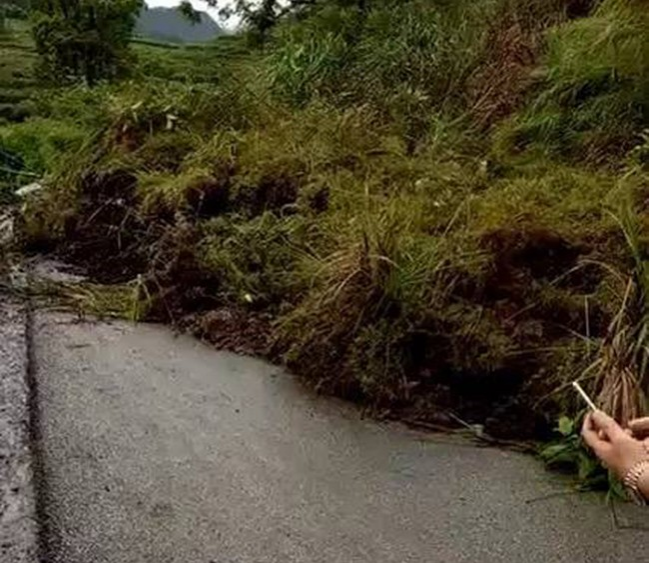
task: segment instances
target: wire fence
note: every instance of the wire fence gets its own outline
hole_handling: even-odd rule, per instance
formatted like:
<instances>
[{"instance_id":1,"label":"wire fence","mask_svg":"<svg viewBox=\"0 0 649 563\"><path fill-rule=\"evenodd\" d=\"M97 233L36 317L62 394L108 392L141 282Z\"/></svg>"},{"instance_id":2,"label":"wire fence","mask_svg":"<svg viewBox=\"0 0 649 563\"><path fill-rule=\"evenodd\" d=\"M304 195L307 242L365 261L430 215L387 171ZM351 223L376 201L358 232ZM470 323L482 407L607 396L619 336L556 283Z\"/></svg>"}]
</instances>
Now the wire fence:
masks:
<instances>
[{"instance_id":1,"label":"wire fence","mask_svg":"<svg viewBox=\"0 0 649 563\"><path fill-rule=\"evenodd\" d=\"M11 199L14 190L27 181L39 178L40 176L27 168L22 158L4 148L0 147L0 203L6 203L7 198Z\"/></svg>"}]
</instances>

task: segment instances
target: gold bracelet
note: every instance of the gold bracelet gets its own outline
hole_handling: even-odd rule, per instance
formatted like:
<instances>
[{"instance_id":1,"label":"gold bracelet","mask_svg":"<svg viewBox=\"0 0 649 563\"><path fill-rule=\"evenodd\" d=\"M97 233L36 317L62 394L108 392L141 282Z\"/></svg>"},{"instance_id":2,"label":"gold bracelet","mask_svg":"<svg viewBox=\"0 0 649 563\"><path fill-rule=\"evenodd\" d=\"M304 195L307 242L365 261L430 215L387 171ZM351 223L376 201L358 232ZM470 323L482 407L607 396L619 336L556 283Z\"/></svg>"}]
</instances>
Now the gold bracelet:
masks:
<instances>
[{"instance_id":1,"label":"gold bracelet","mask_svg":"<svg viewBox=\"0 0 649 563\"><path fill-rule=\"evenodd\" d=\"M649 471L649 458L636 463L626 474L623 480L624 485L630 494L633 500L640 504L646 504L648 499L645 498L638 485L641 477L643 476L645 472Z\"/></svg>"}]
</instances>

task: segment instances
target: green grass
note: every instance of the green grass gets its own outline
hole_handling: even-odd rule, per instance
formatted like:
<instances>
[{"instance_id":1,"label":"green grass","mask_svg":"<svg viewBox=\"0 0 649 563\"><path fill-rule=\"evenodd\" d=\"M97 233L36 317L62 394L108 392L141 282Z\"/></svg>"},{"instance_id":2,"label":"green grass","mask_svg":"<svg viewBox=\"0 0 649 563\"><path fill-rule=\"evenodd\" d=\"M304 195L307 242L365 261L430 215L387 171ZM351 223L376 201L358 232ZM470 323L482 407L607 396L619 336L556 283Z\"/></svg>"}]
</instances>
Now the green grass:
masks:
<instances>
[{"instance_id":1,"label":"green grass","mask_svg":"<svg viewBox=\"0 0 649 563\"><path fill-rule=\"evenodd\" d=\"M146 40L135 38L132 44L137 60L136 73L144 76L167 80L180 81L186 83L208 83L217 82L228 68L249 54L249 50L241 37L223 36L210 43L200 44L177 44Z\"/></svg>"},{"instance_id":2,"label":"green grass","mask_svg":"<svg viewBox=\"0 0 649 563\"><path fill-rule=\"evenodd\" d=\"M37 84L32 72L36 57L26 22L18 20L7 20L5 30L0 33L0 125L11 125L25 121L32 114L33 108L32 97L37 91ZM22 170L24 164L21 155L4 144L0 134L0 150L4 152L0 158L0 186L1 198L5 201L9 190L24 181L25 177L15 174Z\"/></svg>"},{"instance_id":3,"label":"green grass","mask_svg":"<svg viewBox=\"0 0 649 563\"><path fill-rule=\"evenodd\" d=\"M17 20L10 20L6 31L0 34L0 104L19 106L25 105L35 90L36 82L32 74L32 68L37 59L29 33L29 28L25 22ZM5 114L5 118L11 116Z\"/></svg>"},{"instance_id":4,"label":"green grass","mask_svg":"<svg viewBox=\"0 0 649 563\"><path fill-rule=\"evenodd\" d=\"M639 133L649 122L649 18L647 11L631 2L605 0L599 4L592 17L576 20L551 30L547 37L547 48L542 67L538 72L540 79L537 91L529 104L500 132L517 150L531 148L574 159L580 158L595 162L618 159L639 142Z\"/></svg>"}]
</instances>

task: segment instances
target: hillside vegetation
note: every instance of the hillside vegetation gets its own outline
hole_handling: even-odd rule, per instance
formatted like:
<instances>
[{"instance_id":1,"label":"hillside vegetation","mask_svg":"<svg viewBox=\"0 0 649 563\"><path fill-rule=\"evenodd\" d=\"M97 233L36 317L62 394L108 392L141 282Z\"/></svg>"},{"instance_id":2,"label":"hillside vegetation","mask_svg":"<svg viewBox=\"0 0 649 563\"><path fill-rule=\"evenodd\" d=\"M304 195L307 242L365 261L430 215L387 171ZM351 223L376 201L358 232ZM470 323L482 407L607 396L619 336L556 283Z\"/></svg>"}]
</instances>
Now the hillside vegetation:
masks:
<instances>
[{"instance_id":1,"label":"hillside vegetation","mask_svg":"<svg viewBox=\"0 0 649 563\"><path fill-rule=\"evenodd\" d=\"M258 46L246 46L246 37L229 38L217 48L157 51L144 45L129 77L117 83L69 87L42 97L35 117L0 130L0 142L46 176L48 188L27 203L24 219L26 242L31 249L52 249L87 268L99 282L132 284L144 317L174 323L222 346L263 354L283 362L321 390L364 402L377 412L443 422L448 411L499 436L546 436L561 412L575 413L577 401L565 385L578 377L607 410L623 418L644 409L647 380L647 203L649 172L649 5L646 0L331 0L284 18Z\"/></svg>"},{"instance_id":2,"label":"hillside vegetation","mask_svg":"<svg viewBox=\"0 0 649 563\"><path fill-rule=\"evenodd\" d=\"M37 84L33 74L33 66L36 60L36 54L29 36L29 31L25 22L18 20L12 20L5 23L4 30L0 29L0 127L6 124L22 122L29 116L33 108L31 99L36 91ZM9 190L18 186L25 177L22 173L26 172L21 154L3 151L0 143L0 203L7 200Z\"/></svg>"},{"instance_id":3,"label":"hillside vegetation","mask_svg":"<svg viewBox=\"0 0 649 563\"><path fill-rule=\"evenodd\" d=\"M35 82L32 72L32 66L35 61L36 56L29 38L28 30L24 22L12 20L4 33L0 31L0 123L4 123L23 120L29 113L28 100L34 92Z\"/></svg>"}]
</instances>

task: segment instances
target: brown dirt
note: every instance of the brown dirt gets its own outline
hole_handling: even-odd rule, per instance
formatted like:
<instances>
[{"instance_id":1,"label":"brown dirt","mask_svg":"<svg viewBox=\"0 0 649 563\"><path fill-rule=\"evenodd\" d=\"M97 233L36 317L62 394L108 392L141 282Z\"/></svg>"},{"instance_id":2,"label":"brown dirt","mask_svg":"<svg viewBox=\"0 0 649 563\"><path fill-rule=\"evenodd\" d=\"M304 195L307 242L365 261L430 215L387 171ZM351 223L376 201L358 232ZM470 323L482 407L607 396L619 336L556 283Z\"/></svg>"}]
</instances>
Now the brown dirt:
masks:
<instances>
[{"instance_id":1,"label":"brown dirt","mask_svg":"<svg viewBox=\"0 0 649 563\"><path fill-rule=\"evenodd\" d=\"M147 228L132 210L135 197L136 178L130 172L118 171L102 173L90 173L81 180L80 210L73 220L69 221L65 227L65 238L67 242L59 246L57 254L65 261L83 266L91 277L101 283L119 283L131 280L144 271L146 264L142 241L147 238Z\"/></svg>"},{"instance_id":2,"label":"brown dirt","mask_svg":"<svg viewBox=\"0 0 649 563\"><path fill-rule=\"evenodd\" d=\"M552 281L559 278L577 266L578 258L588 253L587 249L577 246L555 233L546 229L532 227L512 229L504 228L489 232L482 237L482 246L493 254L493 270L486 283L487 289L493 300L502 296L511 298L520 288L534 280Z\"/></svg>"},{"instance_id":3,"label":"brown dirt","mask_svg":"<svg viewBox=\"0 0 649 563\"><path fill-rule=\"evenodd\" d=\"M268 357L272 331L272 318L268 315L253 313L238 308L228 307L222 307L205 312L187 316L181 320L181 328L214 345L219 349L231 351L237 353L264 357Z\"/></svg>"}]
</instances>

